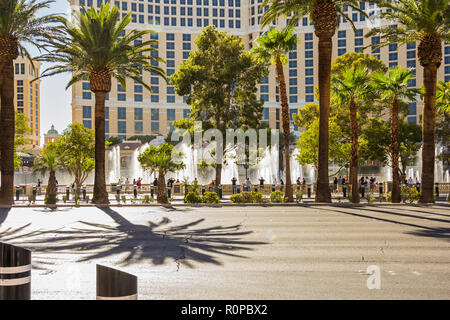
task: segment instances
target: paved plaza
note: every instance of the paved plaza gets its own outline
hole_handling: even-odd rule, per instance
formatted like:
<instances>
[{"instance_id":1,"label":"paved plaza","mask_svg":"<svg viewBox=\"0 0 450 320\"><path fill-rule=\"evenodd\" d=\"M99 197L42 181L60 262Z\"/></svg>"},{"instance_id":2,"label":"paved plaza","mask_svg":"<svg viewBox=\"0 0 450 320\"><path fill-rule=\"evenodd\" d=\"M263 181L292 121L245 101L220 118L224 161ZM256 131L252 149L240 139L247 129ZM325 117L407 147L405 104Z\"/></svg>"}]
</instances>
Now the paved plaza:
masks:
<instances>
[{"instance_id":1,"label":"paved plaza","mask_svg":"<svg viewBox=\"0 0 450 320\"><path fill-rule=\"evenodd\" d=\"M95 264L102 264L138 275L139 299L448 299L450 295L450 206L445 203L431 206L382 205L340 206L336 205L292 206L154 207L117 207L103 208L89 207L49 209L44 207L0 209L0 241L29 248L33 251L32 299L95 299ZM371 277L370 270L379 270L379 289L368 289L367 280Z\"/></svg>"}]
</instances>

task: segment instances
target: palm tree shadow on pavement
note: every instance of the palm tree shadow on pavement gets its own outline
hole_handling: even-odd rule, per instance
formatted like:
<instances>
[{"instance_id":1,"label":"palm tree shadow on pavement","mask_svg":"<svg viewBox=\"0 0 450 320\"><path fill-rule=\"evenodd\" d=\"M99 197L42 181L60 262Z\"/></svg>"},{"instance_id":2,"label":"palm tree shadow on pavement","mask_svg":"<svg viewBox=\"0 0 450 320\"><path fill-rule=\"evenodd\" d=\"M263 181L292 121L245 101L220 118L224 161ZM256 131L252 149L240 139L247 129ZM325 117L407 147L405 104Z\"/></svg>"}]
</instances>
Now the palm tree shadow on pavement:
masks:
<instances>
[{"instance_id":1,"label":"palm tree shadow on pavement","mask_svg":"<svg viewBox=\"0 0 450 320\"><path fill-rule=\"evenodd\" d=\"M8 216L9 212L12 209L10 208L0 208L0 227L4 221L5 221Z\"/></svg>"},{"instance_id":2,"label":"palm tree shadow on pavement","mask_svg":"<svg viewBox=\"0 0 450 320\"><path fill-rule=\"evenodd\" d=\"M128 220L117 212L108 207L98 208L112 218L116 224L109 225L89 222L79 221L85 228L73 227L54 230L34 231L23 234L18 234L29 225L13 230L0 234L0 241L12 241L35 252L44 253L58 253L82 255L77 261L81 262L102 259L119 255L123 258L117 263L124 266L149 261L155 265L162 265L170 261L176 261L178 270L181 264L193 269L192 261L222 265L217 256L223 255L242 258L247 258L236 252L254 250L250 246L268 244L264 242L243 240L245 236L254 232L252 231L242 231L242 224L227 226L217 226L201 228L199 226L205 219L201 218L185 224L177 225L171 225L172 221L166 217L157 222L148 221L148 225L135 224Z\"/></svg>"}]
</instances>

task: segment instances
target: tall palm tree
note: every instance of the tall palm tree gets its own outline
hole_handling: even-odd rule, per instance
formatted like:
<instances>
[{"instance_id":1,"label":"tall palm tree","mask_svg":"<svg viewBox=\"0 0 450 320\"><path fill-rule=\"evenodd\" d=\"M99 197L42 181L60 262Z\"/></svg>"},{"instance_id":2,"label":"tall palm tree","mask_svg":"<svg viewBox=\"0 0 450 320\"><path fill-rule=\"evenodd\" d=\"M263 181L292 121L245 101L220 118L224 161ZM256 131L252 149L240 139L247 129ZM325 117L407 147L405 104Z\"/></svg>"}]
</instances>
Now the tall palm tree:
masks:
<instances>
[{"instance_id":1,"label":"tall palm tree","mask_svg":"<svg viewBox=\"0 0 450 320\"><path fill-rule=\"evenodd\" d=\"M64 18L60 18L62 35L53 41L54 52L42 56L40 60L56 62L56 65L45 70L42 76L48 76L65 72L72 72L72 78L67 85L68 87L86 78L90 81L90 90L94 93L95 99L95 170L93 203L102 204L109 204L105 180L105 101L106 93L110 92L112 78L116 79L125 89L127 77L132 79L150 91L149 85L143 81L142 72L148 71L165 78L165 72L160 67L151 65L151 61L165 61L161 58L151 56L150 52L156 50L152 45L157 44L157 40L140 40L154 32L150 30L141 31L133 30L126 32L125 29L132 20L130 11L120 20L119 9L106 3L100 7L98 11L93 7L89 9L82 7L81 12L75 12L73 24Z\"/></svg>"},{"instance_id":2,"label":"tall palm tree","mask_svg":"<svg viewBox=\"0 0 450 320\"><path fill-rule=\"evenodd\" d=\"M360 201L358 186L358 121L357 117L358 107L358 100L361 100L365 98L369 90L369 72L367 68L360 66L350 66L342 71L342 74L338 76L334 76L331 80L331 90L341 104L348 104L350 113L351 152L350 175L350 182L352 186L352 203L359 203Z\"/></svg>"},{"instance_id":3,"label":"tall palm tree","mask_svg":"<svg viewBox=\"0 0 450 320\"><path fill-rule=\"evenodd\" d=\"M396 29L389 26L373 29L365 36L370 36L378 34L382 37L378 48L395 42L401 45L410 42L419 41L418 50L419 63L423 68L423 74L424 94L422 124L423 131L421 188L420 203L430 203L434 202L433 186L434 182L435 142L435 113L437 78L437 71L442 61L442 41L450 42L450 0L399 0L390 2L377 0L377 5L381 8L380 17L400 24Z\"/></svg>"},{"instance_id":4,"label":"tall palm tree","mask_svg":"<svg viewBox=\"0 0 450 320\"><path fill-rule=\"evenodd\" d=\"M1 178L0 201L0 205L11 205L14 201L13 197L14 177L14 146L15 126L14 99L14 77L13 62L20 54L31 60L30 55L25 45L26 44L33 46L39 49L44 49L46 44L46 40L55 32L52 23L57 21L55 15L46 15L41 17L37 17L37 12L42 9L47 8L53 1L19 0L0 0L0 98L1 102L0 123L1 133L0 138L1 170Z\"/></svg>"},{"instance_id":5,"label":"tall palm tree","mask_svg":"<svg viewBox=\"0 0 450 320\"><path fill-rule=\"evenodd\" d=\"M57 152L56 147L51 143L42 150L42 154L34 159L33 172L39 172L43 177L49 171L49 177L47 186L45 199L50 202L56 200L57 191L56 182L56 170L64 167L60 161L61 157Z\"/></svg>"},{"instance_id":6,"label":"tall palm tree","mask_svg":"<svg viewBox=\"0 0 450 320\"><path fill-rule=\"evenodd\" d=\"M264 0L262 7L270 3L269 7L262 17L261 21L262 27L266 26L276 19L281 16L290 16L289 21L289 26L295 26L298 21L305 15L309 15L314 24L314 31L319 40L318 46L319 62L318 76L319 86L319 108L320 112L319 121L319 141L318 164L318 174L317 183L316 202L331 202L331 195L329 186L328 163L328 127L330 107L330 88L332 45L332 38L335 33L339 23L338 14L342 16L350 22L354 28L352 21L344 10L344 7L350 7L366 16L366 12L359 10L359 2L355 0Z\"/></svg>"},{"instance_id":7,"label":"tall palm tree","mask_svg":"<svg viewBox=\"0 0 450 320\"><path fill-rule=\"evenodd\" d=\"M400 184L399 185L400 178L399 155L399 101L406 99L411 101L415 101L416 94L420 92L415 89L408 89L408 80L413 76L412 71L401 67L393 67L388 70L387 74L380 71L373 74L372 73L371 82L376 90L380 92L380 98L391 100L391 137L392 173L393 184L392 189L392 196L391 198L393 203L401 203Z\"/></svg>"},{"instance_id":8,"label":"tall palm tree","mask_svg":"<svg viewBox=\"0 0 450 320\"><path fill-rule=\"evenodd\" d=\"M281 30L274 28L272 28L256 40L258 44L257 46L253 48L252 53L256 58L262 61L271 62L275 65L277 76L277 81L279 85L282 111L282 124L284 143L285 171L286 175L286 184L285 195L290 203L293 201L293 194L291 178L290 163L289 136L290 138L290 116L286 90L285 75L284 77L283 64L287 63L286 53L297 44L297 39L293 33L293 28L285 28Z\"/></svg>"}]
</instances>

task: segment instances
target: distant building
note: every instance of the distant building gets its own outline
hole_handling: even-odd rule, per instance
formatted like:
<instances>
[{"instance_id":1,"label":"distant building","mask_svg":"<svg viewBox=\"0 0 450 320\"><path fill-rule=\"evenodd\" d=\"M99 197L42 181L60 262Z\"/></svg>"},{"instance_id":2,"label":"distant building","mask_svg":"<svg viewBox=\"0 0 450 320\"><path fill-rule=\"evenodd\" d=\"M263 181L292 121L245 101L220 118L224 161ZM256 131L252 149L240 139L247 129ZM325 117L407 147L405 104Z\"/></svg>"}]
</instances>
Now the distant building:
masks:
<instances>
[{"instance_id":1,"label":"distant building","mask_svg":"<svg viewBox=\"0 0 450 320\"><path fill-rule=\"evenodd\" d=\"M58 132L54 127L54 125L52 125L50 130L45 134L44 135L44 146L48 145L49 143L54 142L60 138L62 136Z\"/></svg>"},{"instance_id":2,"label":"distant building","mask_svg":"<svg viewBox=\"0 0 450 320\"><path fill-rule=\"evenodd\" d=\"M33 65L27 58L19 57L14 61L14 66L15 108L18 112L22 112L28 119L28 125L31 129L31 133L26 137L29 139L29 143L32 148L38 147L40 143L40 80L33 81L39 74L41 63L33 60Z\"/></svg>"}]
</instances>

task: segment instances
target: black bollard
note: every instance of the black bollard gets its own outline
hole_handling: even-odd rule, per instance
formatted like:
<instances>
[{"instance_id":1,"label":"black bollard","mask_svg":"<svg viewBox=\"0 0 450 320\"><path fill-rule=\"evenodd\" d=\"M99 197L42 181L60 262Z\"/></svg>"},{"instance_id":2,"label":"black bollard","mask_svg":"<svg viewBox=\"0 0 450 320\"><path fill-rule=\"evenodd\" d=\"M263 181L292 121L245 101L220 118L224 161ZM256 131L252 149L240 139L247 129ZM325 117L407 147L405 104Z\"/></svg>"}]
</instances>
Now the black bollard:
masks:
<instances>
[{"instance_id":1,"label":"black bollard","mask_svg":"<svg viewBox=\"0 0 450 320\"><path fill-rule=\"evenodd\" d=\"M365 187L363 186L361 186L361 198L364 198L365 196Z\"/></svg>"},{"instance_id":2,"label":"black bollard","mask_svg":"<svg viewBox=\"0 0 450 320\"><path fill-rule=\"evenodd\" d=\"M19 201L20 199L20 187L17 187L16 185L16 201Z\"/></svg>"},{"instance_id":3,"label":"black bollard","mask_svg":"<svg viewBox=\"0 0 450 320\"><path fill-rule=\"evenodd\" d=\"M121 186L120 185L116 185L116 194L119 195L120 195Z\"/></svg>"},{"instance_id":4,"label":"black bollard","mask_svg":"<svg viewBox=\"0 0 450 320\"><path fill-rule=\"evenodd\" d=\"M276 185L274 184L272 184L272 191L273 193L276 189Z\"/></svg>"},{"instance_id":5,"label":"black bollard","mask_svg":"<svg viewBox=\"0 0 450 320\"><path fill-rule=\"evenodd\" d=\"M343 194L343 198L346 198L347 196L347 185L345 184L342 185Z\"/></svg>"},{"instance_id":6,"label":"black bollard","mask_svg":"<svg viewBox=\"0 0 450 320\"><path fill-rule=\"evenodd\" d=\"M307 190L307 194L309 199L311 196L311 185L308 185Z\"/></svg>"},{"instance_id":7,"label":"black bollard","mask_svg":"<svg viewBox=\"0 0 450 320\"><path fill-rule=\"evenodd\" d=\"M439 197L439 184L437 181L435 184L435 189L436 197Z\"/></svg>"},{"instance_id":8,"label":"black bollard","mask_svg":"<svg viewBox=\"0 0 450 320\"><path fill-rule=\"evenodd\" d=\"M155 187L153 186L151 186L151 196L153 199L154 195L154 191Z\"/></svg>"},{"instance_id":9,"label":"black bollard","mask_svg":"<svg viewBox=\"0 0 450 320\"><path fill-rule=\"evenodd\" d=\"M131 274L97 264L96 267L96 290L97 300L137 300L137 277Z\"/></svg>"},{"instance_id":10,"label":"black bollard","mask_svg":"<svg viewBox=\"0 0 450 320\"><path fill-rule=\"evenodd\" d=\"M205 185L202 185L202 196L203 196L206 190Z\"/></svg>"},{"instance_id":11,"label":"black bollard","mask_svg":"<svg viewBox=\"0 0 450 320\"><path fill-rule=\"evenodd\" d=\"M86 190L86 186L84 186L83 189L82 193L83 197L83 200L86 200L86 195L87 191Z\"/></svg>"},{"instance_id":12,"label":"black bollard","mask_svg":"<svg viewBox=\"0 0 450 320\"><path fill-rule=\"evenodd\" d=\"M167 195L170 200L171 197L171 187L168 186L167 189Z\"/></svg>"},{"instance_id":13,"label":"black bollard","mask_svg":"<svg viewBox=\"0 0 450 320\"><path fill-rule=\"evenodd\" d=\"M68 185L66 188L66 200L69 201L70 199L70 188Z\"/></svg>"},{"instance_id":14,"label":"black bollard","mask_svg":"<svg viewBox=\"0 0 450 320\"><path fill-rule=\"evenodd\" d=\"M137 192L138 194L137 189L137 185L134 185L133 191L134 197L135 198L137 198Z\"/></svg>"},{"instance_id":15,"label":"black bollard","mask_svg":"<svg viewBox=\"0 0 450 320\"><path fill-rule=\"evenodd\" d=\"M236 187L236 193L241 193L241 187L242 186L238 185Z\"/></svg>"},{"instance_id":16,"label":"black bollard","mask_svg":"<svg viewBox=\"0 0 450 320\"><path fill-rule=\"evenodd\" d=\"M222 199L222 185L219 185L218 190L218 194L220 199Z\"/></svg>"},{"instance_id":17,"label":"black bollard","mask_svg":"<svg viewBox=\"0 0 450 320\"><path fill-rule=\"evenodd\" d=\"M383 197L383 184L381 183L379 183L379 194L380 202L382 201Z\"/></svg>"},{"instance_id":18,"label":"black bollard","mask_svg":"<svg viewBox=\"0 0 450 320\"><path fill-rule=\"evenodd\" d=\"M36 200L37 190L37 187L35 186L33 186L32 196L33 198L33 204Z\"/></svg>"},{"instance_id":19,"label":"black bollard","mask_svg":"<svg viewBox=\"0 0 450 320\"><path fill-rule=\"evenodd\" d=\"M31 251L23 248L0 242L0 300L31 300Z\"/></svg>"}]
</instances>

